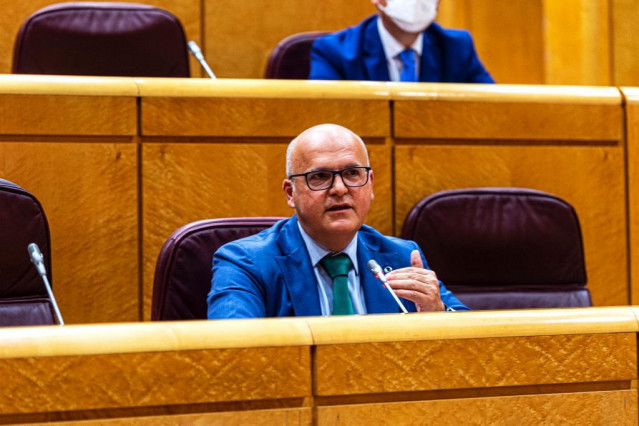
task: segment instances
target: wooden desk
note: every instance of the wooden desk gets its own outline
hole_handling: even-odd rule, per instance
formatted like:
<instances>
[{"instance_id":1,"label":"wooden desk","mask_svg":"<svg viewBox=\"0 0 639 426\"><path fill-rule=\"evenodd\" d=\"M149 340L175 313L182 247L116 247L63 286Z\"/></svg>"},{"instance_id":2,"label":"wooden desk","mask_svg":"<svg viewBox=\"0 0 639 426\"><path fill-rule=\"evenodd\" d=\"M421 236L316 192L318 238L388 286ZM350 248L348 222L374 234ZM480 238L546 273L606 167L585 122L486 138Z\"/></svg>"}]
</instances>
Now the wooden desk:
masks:
<instances>
[{"instance_id":1,"label":"wooden desk","mask_svg":"<svg viewBox=\"0 0 639 426\"><path fill-rule=\"evenodd\" d=\"M637 425L637 308L613 308L378 315L344 318L311 318L153 323L0 329L0 373L6 378L0 398L0 423L62 421L69 425L91 420L107 424L151 424L224 422L262 424L413 424L417 422L447 424L474 421L484 424L540 423Z\"/></svg>"}]
</instances>

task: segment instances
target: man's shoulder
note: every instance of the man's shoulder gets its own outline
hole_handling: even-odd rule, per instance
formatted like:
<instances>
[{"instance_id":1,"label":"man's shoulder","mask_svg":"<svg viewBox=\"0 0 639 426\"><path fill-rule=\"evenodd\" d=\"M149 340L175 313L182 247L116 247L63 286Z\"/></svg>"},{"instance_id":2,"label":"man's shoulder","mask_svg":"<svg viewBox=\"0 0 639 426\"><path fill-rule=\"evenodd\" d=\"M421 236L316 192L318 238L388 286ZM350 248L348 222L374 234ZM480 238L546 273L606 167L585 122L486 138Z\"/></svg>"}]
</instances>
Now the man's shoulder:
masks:
<instances>
[{"instance_id":1,"label":"man's shoulder","mask_svg":"<svg viewBox=\"0 0 639 426\"><path fill-rule=\"evenodd\" d=\"M270 227L263 230L255 234L234 240L227 243L220 247L216 253L232 252L240 250L240 251L257 253L274 248L282 230L285 227L291 222L291 218L287 218L279 221Z\"/></svg>"},{"instance_id":2,"label":"man's shoulder","mask_svg":"<svg viewBox=\"0 0 639 426\"><path fill-rule=\"evenodd\" d=\"M455 29L445 28L439 24L434 22L424 31L425 35L436 38L440 40L448 43L459 44L467 44L472 42L472 37L469 31L461 29Z\"/></svg>"},{"instance_id":3,"label":"man's shoulder","mask_svg":"<svg viewBox=\"0 0 639 426\"><path fill-rule=\"evenodd\" d=\"M376 25L377 15L375 14L368 17L356 25L332 33L326 34L318 38L314 43L314 47L317 48L332 46L344 47L346 45L351 45L358 44L366 32L367 29L372 25Z\"/></svg>"},{"instance_id":4,"label":"man's shoulder","mask_svg":"<svg viewBox=\"0 0 639 426\"><path fill-rule=\"evenodd\" d=\"M401 250L411 250L418 248L415 242L398 237L386 235L367 225L363 225L359 233L359 237L366 243L372 243L379 244L380 249Z\"/></svg>"}]
</instances>

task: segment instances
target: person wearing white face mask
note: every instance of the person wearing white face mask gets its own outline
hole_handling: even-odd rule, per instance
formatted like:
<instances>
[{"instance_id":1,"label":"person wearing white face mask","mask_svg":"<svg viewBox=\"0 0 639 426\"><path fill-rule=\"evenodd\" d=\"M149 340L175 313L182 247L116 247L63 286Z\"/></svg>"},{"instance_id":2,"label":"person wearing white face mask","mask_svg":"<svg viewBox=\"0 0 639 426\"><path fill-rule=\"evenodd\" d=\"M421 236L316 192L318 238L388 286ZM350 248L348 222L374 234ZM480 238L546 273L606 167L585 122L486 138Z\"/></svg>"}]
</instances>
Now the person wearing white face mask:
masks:
<instances>
[{"instance_id":1,"label":"person wearing white face mask","mask_svg":"<svg viewBox=\"0 0 639 426\"><path fill-rule=\"evenodd\" d=\"M379 9L377 14L369 17L356 26L318 38L312 46L310 79L323 80L412 81L470 83L495 83L478 58L471 36L467 31L446 29L434 22L440 0L370 0Z\"/></svg>"}]
</instances>

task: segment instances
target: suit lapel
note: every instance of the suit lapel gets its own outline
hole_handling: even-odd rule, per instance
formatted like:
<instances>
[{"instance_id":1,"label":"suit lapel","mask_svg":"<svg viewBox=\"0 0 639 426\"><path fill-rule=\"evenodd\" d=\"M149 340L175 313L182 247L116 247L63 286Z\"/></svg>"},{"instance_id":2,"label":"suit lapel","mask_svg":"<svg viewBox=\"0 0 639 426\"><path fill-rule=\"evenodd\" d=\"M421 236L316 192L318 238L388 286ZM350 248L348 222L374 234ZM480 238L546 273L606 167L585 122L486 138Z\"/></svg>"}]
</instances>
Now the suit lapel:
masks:
<instances>
[{"instance_id":1,"label":"suit lapel","mask_svg":"<svg viewBox=\"0 0 639 426\"><path fill-rule=\"evenodd\" d=\"M430 28L423 33L422 44L422 54L420 64L420 73L419 82L443 82L442 75L443 64L442 51L433 34L434 28ZM436 24L431 24L432 27Z\"/></svg>"},{"instance_id":2,"label":"suit lapel","mask_svg":"<svg viewBox=\"0 0 639 426\"><path fill-rule=\"evenodd\" d=\"M367 267L367 262L373 258L379 263L381 267L391 266L395 269L405 266L400 263L396 253L389 253L381 252L379 248L379 242L374 238L369 238L367 234L360 231L358 245L358 260L360 271L360 282L363 287L368 314L381 313L399 313L401 310L388 290L373 274ZM400 299L409 312L415 311L414 303Z\"/></svg>"},{"instance_id":3,"label":"suit lapel","mask_svg":"<svg viewBox=\"0 0 639 426\"><path fill-rule=\"evenodd\" d=\"M297 217L293 216L283 228L278 237L277 242L282 256L276 256L275 260L279 266L281 275L290 296L296 316L318 316L322 315L316 280L307 250L298 228Z\"/></svg>"},{"instance_id":4,"label":"suit lapel","mask_svg":"<svg viewBox=\"0 0 639 426\"><path fill-rule=\"evenodd\" d=\"M363 50L363 54L365 67L368 74L369 80L378 81L389 81L390 78L386 61L386 57L377 26L377 19L373 19L367 26L364 31Z\"/></svg>"}]
</instances>

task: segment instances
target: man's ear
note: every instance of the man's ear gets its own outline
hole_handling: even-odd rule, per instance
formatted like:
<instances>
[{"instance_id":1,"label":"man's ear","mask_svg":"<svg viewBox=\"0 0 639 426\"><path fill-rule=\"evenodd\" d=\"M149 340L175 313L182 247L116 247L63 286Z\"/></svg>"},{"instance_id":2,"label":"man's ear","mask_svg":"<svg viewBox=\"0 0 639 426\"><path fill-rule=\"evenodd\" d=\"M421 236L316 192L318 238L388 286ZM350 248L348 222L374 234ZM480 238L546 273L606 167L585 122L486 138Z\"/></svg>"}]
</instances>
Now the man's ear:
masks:
<instances>
[{"instance_id":1,"label":"man's ear","mask_svg":"<svg viewBox=\"0 0 639 426\"><path fill-rule=\"evenodd\" d=\"M369 183L371 186L371 202L374 198L374 193L373 188L374 174L372 170L371 169L369 176Z\"/></svg>"},{"instance_id":2,"label":"man's ear","mask_svg":"<svg viewBox=\"0 0 639 426\"><path fill-rule=\"evenodd\" d=\"M294 208L295 208L295 204L293 198L293 194L294 190L292 181L289 179L284 179L282 186L287 198L287 203L289 207Z\"/></svg>"}]
</instances>

